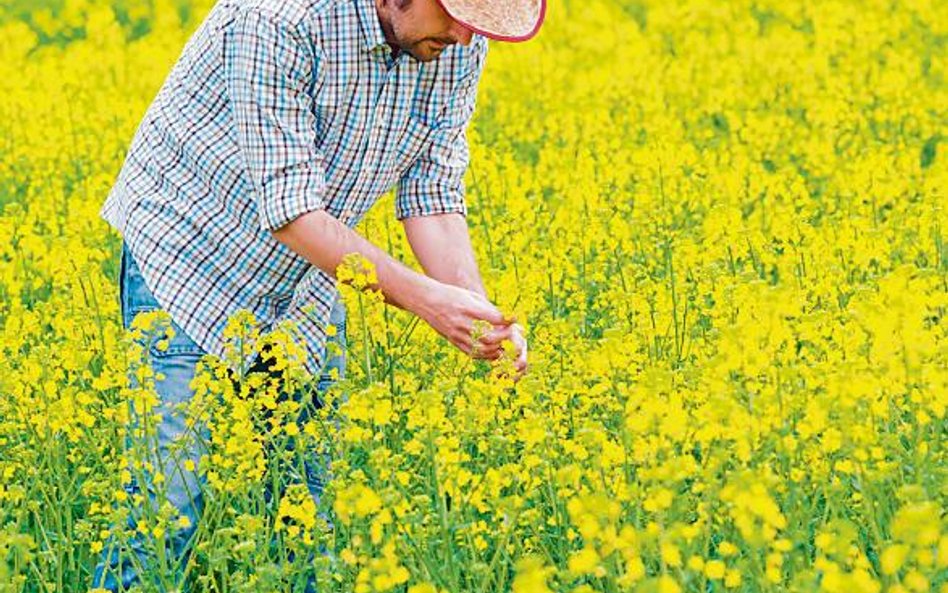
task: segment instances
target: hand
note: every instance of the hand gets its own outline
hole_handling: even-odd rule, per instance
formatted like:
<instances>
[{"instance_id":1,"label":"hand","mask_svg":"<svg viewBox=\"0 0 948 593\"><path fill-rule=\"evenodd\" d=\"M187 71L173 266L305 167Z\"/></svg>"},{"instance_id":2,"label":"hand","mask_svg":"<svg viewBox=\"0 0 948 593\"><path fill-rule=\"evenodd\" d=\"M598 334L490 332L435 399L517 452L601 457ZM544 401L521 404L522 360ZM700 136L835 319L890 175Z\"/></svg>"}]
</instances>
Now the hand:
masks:
<instances>
[{"instance_id":1,"label":"hand","mask_svg":"<svg viewBox=\"0 0 948 593\"><path fill-rule=\"evenodd\" d=\"M512 342L514 348L513 363L515 373L512 378L515 383L526 373L528 367L527 360L527 341L525 336L523 327L517 323L513 323L506 327L500 329L495 333L502 334L506 334L508 339ZM498 345L505 339L501 338Z\"/></svg>"},{"instance_id":2,"label":"hand","mask_svg":"<svg viewBox=\"0 0 948 593\"><path fill-rule=\"evenodd\" d=\"M459 287L437 282L427 294L425 301L418 306L415 312L433 328L466 354L478 358L496 359L501 353L500 345L503 339L512 337L510 327L515 321L514 317L506 318L499 309L478 293ZM493 330L476 342L472 336L476 320L482 320L494 326Z\"/></svg>"}]
</instances>

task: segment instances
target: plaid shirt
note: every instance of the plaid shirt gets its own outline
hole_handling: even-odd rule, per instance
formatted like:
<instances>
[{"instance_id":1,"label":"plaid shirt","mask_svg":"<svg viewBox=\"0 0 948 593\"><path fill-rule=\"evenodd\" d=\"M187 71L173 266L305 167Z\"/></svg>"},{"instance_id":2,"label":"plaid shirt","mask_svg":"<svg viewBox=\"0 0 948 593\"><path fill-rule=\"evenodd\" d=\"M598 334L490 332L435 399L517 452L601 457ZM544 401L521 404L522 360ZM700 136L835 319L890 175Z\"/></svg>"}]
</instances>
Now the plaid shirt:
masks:
<instances>
[{"instance_id":1,"label":"plaid shirt","mask_svg":"<svg viewBox=\"0 0 948 593\"><path fill-rule=\"evenodd\" d=\"M393 60L371 0L219 0L189 41L138 127L122 168L100 214L123 235L154 297L193 340L208 352L223 356L223 332L229 316L241 308L252 312L265 332L284 319L297 323L308 350L307 369L316 375L324 359L328 315L338 295L334 279L276 240L270 232L309 211L323 209L352 228L396 182L396 218L466 211L462 178L469 159L465 130L474 110L477 85L486 58L487 40L476 34L469 46L450 45L433 62L423 63L403 52Z\"/></svg>"}]
</instances>

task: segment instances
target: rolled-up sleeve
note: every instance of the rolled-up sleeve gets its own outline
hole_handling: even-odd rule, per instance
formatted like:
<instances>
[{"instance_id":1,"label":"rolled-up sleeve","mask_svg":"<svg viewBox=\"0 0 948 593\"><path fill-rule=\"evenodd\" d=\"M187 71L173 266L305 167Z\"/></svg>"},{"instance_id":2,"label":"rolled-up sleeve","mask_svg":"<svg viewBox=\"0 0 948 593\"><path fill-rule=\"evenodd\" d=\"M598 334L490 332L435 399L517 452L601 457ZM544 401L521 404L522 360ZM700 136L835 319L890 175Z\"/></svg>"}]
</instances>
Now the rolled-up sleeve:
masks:
<instances>
[{"instance_id":1,"label":"rolled-up sleeve","mask_svg":"<svg viewBox=\"0 0 948 593\"><path fill-rule=\"evenodd\" d=\"M261 229L273 231L305 213L325 208L326 177L324 157L317 148L316 123L311 97L307 91L317 76L320 58L313 44L307 42L293 26L274 16L252 9L245 9L223 30L223 74L232 105L238 143L243 154L255 197Z\"/></svg>"},{"instance_id":2,"label":"rolled-up sleeve","mask_svg":"<svg viewBox=\"0 0 948 593\"><path fill-rule=\"evenodd\" d=\"M396 193L396 217L400 220L411 217L456 212L466 216L465 189L463 178L469 163L469 151L466 134L466 130L473 115L478 85L486 59L487 43L483 37L477 37L477 42L473 46L472 58L468 61L469 67L450 96L427 145L418 158L401 176Z\"/></svg>"}]
</instances>

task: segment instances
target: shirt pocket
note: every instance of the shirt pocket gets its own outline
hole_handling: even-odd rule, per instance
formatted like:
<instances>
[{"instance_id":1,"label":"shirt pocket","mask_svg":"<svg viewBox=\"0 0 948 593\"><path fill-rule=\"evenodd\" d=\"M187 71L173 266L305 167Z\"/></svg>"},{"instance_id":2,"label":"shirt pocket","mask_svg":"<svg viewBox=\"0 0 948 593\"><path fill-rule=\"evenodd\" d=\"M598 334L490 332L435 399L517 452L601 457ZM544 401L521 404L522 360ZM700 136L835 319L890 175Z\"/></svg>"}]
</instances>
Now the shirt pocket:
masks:
<instances>
[{"instance_id":1,"label":"shirt pocket","mask_svg":"<svg viewBox=\"0 0 948 593\"><path fill-rule=\"evenodd\" d=\"M399 172L399 176L409 169L426 150L435 134L436 128L424 121L414 116L410 116L405 127L398 140L397 145L395 169Z\"/></svg>"}]
</instances>

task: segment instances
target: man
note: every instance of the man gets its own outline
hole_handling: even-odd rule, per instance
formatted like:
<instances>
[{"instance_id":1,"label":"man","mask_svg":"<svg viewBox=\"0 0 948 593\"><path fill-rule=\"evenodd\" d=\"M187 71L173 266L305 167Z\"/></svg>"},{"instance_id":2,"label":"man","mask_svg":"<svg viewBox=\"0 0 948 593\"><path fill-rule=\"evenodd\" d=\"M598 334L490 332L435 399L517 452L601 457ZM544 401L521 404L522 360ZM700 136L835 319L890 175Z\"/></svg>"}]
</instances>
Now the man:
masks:
<instances>
[{"instance_id":1,"label":"man","mask_svg":"<svg viewBox=\"0 0 948 593\"><path fill-rule=\"evenodd\" d=\"M544 17L546 0L219 0L190 40L143 119L101 215L124 236L120 289L125 326L138 311L162 308L170 314L176 334L166 350L153 350L155 370L166 376L155 385L161 401L159 435L163 459L169 445L186 428L170 408L194 395L188 386L197 360L205 353L223 354L223 328L237 309L248 309L266 330L285 319L296 323L307 343L306 369L321 376L319 390L328 385L325 361L328 322L338 325L344 338L344 312L333 278L345 253L358 252L374 264L380 289L387 302L415 313L466 354L496 360L506 338L515 344L518 378L526 369L527 346L522 327L502 314L486 297L469 240L462 178L469 160L465 131L472 115L489 38L521 42L535 35ZM397 183L396 215L425 274L414 272L351 230L375 201ZM200 511L199 487L193 474L176 467L163 468L170 500L193 525ZM115 588L116 557L106 549L92 585ZM475 344L470 334L476 319L490 322L494 329ZM127 587L137 577L124 565L117 578ZM344 371L343 361L333 360L328 366ZM174 543L183 546L187 530Z\"/></svg>"}]
</instances>

